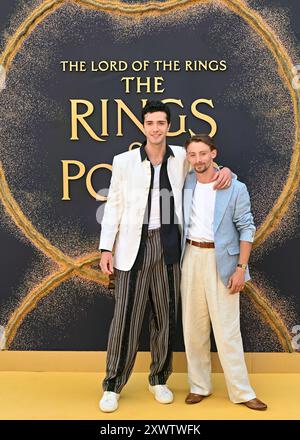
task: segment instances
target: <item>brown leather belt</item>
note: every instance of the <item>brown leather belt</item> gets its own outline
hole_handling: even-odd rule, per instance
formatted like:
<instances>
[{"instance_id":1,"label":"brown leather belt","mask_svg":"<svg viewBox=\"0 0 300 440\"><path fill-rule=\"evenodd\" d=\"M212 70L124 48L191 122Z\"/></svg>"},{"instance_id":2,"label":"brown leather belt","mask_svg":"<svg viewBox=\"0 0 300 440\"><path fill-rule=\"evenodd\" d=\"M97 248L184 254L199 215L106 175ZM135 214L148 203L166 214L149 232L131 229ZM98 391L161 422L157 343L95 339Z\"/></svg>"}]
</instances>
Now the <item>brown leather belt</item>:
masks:
<instances>
[{"instance_id":1,"label":"brown leather belt","mask_svg":"<svg viewBox=\"0 0 300 440\"><path fill-rule=\"evenodd\" d=\"M201 248L214 248L215 246L213 242L197 242L189 239L185 240L190 244Z\"/></svg>"}]
</instances>

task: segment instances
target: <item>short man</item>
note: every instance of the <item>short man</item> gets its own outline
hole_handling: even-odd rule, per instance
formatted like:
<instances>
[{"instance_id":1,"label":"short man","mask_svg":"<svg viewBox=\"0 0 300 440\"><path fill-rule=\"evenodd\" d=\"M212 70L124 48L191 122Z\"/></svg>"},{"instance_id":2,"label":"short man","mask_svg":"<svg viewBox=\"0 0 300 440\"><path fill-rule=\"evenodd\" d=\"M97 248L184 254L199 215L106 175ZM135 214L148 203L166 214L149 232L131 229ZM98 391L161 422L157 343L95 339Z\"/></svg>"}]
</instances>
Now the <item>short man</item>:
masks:
<instances>
[{"instance_id":1,"label":"short man","mask_svg":"<svg viewBox=\"0 0 300 440\"><path fill-rule=\"evenodd\" d=\"M212 325L219 356L223 369L230 399L235 403L242 403L251 409L263 410L268 407L257 398L249 382L244 356L240 330L239 293L250 278L248 267L248 263L255 231L249 196L245 185L234 178L231 187L222 191L212 189L216 173L212 163L218 153L212 139L206 135L195 135L186 142L187 158L193 169L187 176L184 187L183 202L184 232L182 236L182 277L181 284L183 327L188 369L190 392L185 400L187 404L198 403L211 393L210 322Z\"/></svg>"},{"instance_id":2,"label":"short man","mask_svg":"<svg viewBox=\"0 0 300 440\"><path fill-rule=\"evenodd\" d=\"M152 359L149 378L149 388L159 403L172 403L173 395L166 385L167 380L172 371L172 350L180 282L180 273L179 266L181 251L182 205L182 190L188 167L185 148L167 145L166 138L170 125L170 111L168 106L159 101L147 102L142 112L143 126L146 140L140 148L114 156L112 176L108 197L104 212L99 248L102 252L100 263L100 268L104 274L112 274L115 270L115 308L108 339L106 374L103 384L104 394L100 401L100 409L105 412L111 412L117 409L120 392L128 380L133 368L138 348L139 336L148 299L151 307L150 328L150 344ZM228 187L231 182L231 170L223 169L215 175L216 188ZM115 243L114 261L111 253Z\"/></svg>"}]
</instances>

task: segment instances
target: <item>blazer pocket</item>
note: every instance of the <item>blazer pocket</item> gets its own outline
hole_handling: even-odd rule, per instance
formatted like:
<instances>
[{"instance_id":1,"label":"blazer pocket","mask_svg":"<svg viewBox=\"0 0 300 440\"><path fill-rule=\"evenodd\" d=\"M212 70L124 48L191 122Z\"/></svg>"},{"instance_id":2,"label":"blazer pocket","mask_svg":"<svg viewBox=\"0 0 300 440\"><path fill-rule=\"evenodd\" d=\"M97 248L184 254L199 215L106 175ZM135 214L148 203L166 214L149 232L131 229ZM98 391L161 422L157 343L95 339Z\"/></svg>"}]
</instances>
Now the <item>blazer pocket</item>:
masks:
<instances>
[{"instance_id":1,"label":"blazer pocket","mask_svg":"<svg viewBox=\"0 0 300 440\"><path fill-rule=\"evenodd\" d=\"M239 246L230 246L232 247L228 247L227 250L229 254L230 255L236 255L240 253L240 249Z\"/></svg>"}]
</instances>

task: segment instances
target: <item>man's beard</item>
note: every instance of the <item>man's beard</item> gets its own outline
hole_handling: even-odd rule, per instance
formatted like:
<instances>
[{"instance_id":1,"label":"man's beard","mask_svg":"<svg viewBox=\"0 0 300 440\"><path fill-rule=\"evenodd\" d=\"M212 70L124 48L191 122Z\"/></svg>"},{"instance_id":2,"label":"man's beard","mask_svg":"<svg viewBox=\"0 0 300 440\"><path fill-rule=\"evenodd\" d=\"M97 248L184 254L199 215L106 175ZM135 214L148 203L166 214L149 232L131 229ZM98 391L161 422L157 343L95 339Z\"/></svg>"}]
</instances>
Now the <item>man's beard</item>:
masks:
<instances>
[{"instance_id":1,"label":"man's beard","mask_svg":"<svg viewBox=\"0 0 300 440\"><path fill-rule=\"evenodd\" d=\"M196 173L202 174L203 173L207 171L209 167L209 165L205 166L207 165L202 165L201 167L203 168L199 169L199 165L198 168L196 165L195 168Z\"/></svg>"}]
</instances>

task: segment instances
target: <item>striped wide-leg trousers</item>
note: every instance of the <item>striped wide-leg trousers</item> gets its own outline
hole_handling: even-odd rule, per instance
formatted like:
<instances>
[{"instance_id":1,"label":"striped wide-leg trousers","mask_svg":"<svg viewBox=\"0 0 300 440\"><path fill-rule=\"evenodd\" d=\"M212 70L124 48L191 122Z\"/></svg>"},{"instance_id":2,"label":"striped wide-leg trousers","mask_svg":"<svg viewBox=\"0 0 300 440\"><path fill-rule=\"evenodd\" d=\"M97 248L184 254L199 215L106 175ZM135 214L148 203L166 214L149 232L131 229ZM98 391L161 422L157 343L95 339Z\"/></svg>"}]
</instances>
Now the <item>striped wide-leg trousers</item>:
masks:
<instances>
[{"instance_id":1,"label":"striped wide-leg trousers","mask_svg":"<svg viewBox=\"0 0 300 440\"><path fill-rule=\"evenodd\" d=\"M172 371L172 353L180 285L180 276L179 263L166 265L164 259L160 236L160 229L148 230L148 236L146 241L142 265L138 270L134 265L130 271L122 271L115 268L115 306L113 319L110 328L108 340L106 368L106 376L103 382L103 390L119 393L127 382L132 371L138 349L139 338L148 299L152 310L149 321L150 329L150 345L152 360L150 367L149 381L150 385L165 384Z\"/></svg>"}]
</instances>

